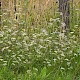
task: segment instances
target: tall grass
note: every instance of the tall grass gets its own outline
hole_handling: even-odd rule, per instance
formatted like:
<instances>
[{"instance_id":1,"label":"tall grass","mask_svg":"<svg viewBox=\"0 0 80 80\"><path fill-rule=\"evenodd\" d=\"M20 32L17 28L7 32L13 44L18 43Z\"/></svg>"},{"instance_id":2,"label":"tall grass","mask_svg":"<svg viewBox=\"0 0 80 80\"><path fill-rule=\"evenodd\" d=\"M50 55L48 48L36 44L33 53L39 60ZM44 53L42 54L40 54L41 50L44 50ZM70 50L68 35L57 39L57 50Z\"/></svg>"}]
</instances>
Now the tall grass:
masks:
<instances>
[{"instance_id":1,"label":"tall grass","mask_svg":"<svg viewBox=\"0 0 80 80\"><path fill-rule=\"evenodd\" d=\"M29 2L26 0L21 4L21 2L17 4L17 6L18 8L16 13L15 14L11 13L7 8L7 11L3 11L1 15L2 17L2 22L0 34L0 80L80 80L80 38L80 10L80 6L73 4L74 5L72 8L72 3L69 4L71 4L71 8L70 10L71 14L70 19L70 32L66 35L63 34L65 33L61 33L61 26L64 26L65 23L61 21L60 16L61 13L58 10L58 3L54 2L54 3L48 3L48 8L46 4L46 6L45 9L41 6L45 6L45 5L40 4L40 1L38 5L38 0L30 2ZM15 17L16 16L19 18L15 19ZM9 14L13 14L13 16L11 15Z\"/></svg>"}]
</instances>

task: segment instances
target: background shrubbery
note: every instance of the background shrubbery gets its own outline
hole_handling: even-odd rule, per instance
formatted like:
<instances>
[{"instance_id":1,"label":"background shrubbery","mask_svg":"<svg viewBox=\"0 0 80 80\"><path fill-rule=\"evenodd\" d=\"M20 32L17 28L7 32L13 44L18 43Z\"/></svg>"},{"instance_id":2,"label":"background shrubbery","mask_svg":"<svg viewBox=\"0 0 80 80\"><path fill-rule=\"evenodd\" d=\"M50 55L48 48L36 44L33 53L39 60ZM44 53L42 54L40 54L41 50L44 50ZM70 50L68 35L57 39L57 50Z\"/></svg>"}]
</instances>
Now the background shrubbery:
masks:
<instances>
[{"instance_id":1,"label":"background shrubbery","mask_svg":"<svg viewBox=\"0 0 80 80\"><path fill-rule=\"evenodd\" d=\"M3 13L3 18L0 34L0 73L0 79L3 80L79 80L80 78L80 56L80 18L80 14L79 16L80 11L79 9L74 7L74 14L75 16L70 15L71 24L70 22L71 28L70 26L70 31L66 36L65 34L60 32L61 31L60 27L65 25L64 24L59 17L60 17L60 13L57 11L56 10L55 15L56 16L52 17L53 12L50 16L48 12L48 11L43 15L46 17L41 17L40 23L36 24L30 24L34 22L33 19L36 16L32 15L34 16L31 15L30 20L28 20L27 24L26 21L23 19L18 21L14 19L11 19L10 17L5 19L5 15L9 13ZM20 23L18 27L16 23ZM77 13L77 18L76 16Z\"/></svg>"}]
</instances>

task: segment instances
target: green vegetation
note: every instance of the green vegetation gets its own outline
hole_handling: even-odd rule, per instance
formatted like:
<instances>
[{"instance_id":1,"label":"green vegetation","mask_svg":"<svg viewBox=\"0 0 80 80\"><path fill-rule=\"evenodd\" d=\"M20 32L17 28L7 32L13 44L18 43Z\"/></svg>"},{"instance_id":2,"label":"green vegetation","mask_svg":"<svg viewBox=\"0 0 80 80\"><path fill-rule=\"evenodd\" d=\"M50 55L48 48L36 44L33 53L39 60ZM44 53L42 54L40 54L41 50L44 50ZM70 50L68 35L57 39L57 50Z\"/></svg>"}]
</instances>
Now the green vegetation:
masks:
<instances>
[{"instance_id":1,"label":"green vegetation","mask_svg":"<svg viewBox=\"0 0 80 80\"><path fill-rule=\"evenodd\" d=\"M2 14L2 23L3 21L0 31L0 80L80 80L80 13L80 9L74 7L74 14L72 15L73 10L72 12L71 10L70 23L71 27L70 28L70 32L67 34L61 33L61 26L65 26L64 22L61 21L60 17L60 13L56 10L54 18L52 15L54 14L48 14L48 10L40 19L42 19L37 23L33 25L30 23L33 23L34 22L33 17L34 19L35 15L31 15L27 23L23 15L22 19L17 22L17 20L9 18L6 16L7 12ZM16 26L18 22L20 26L16 27Z\"/></svg>"}]
</instances>

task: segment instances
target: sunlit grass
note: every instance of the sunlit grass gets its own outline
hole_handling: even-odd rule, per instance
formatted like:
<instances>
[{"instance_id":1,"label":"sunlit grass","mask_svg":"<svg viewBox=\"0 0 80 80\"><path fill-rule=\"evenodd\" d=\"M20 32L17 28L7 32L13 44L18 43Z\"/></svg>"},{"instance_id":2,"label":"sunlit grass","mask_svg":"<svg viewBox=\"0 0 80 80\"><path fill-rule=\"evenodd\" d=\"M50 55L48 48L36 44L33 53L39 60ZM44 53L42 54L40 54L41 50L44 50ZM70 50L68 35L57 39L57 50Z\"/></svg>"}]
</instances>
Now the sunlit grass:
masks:
<instances>
[{"instance_id":1,"label":"sunlit grass","mask_svg":"<svg viewBox=\"0 0 80 80\"><path fill-rule=\"evenodd\" d=\"M39 8L34 9L34 4L32 6L32 1L31 3L30 1L30 5L28 4L23 2L22 6L19 9L14 15L15 16L17 15L18 18L16 19L13 17L9 15L9 11L7 9L6 13L5 10L2 15L2 24L0 30L0 70L0 80L80 80L80 39L80 13L79 6L75 7L77 6L74 4L73 11L70 8L71 13L70 20L70 32L66 35L63 33L61 33L61 26L64 26L65 23L61 21L60 17L60 13L58 10L58 3L54 3L52 7L52 8L46 6L46 8L42 10ZM73 12L74 12L73 15L75 16L72 16L72 13ZM20 13L20 9L22 10ZM34 1L35 5L36 3ZM51 4L50 2L49 4ZM28 6L26 6L27 4ZM23 10L22 8L23 6ZM71 7L72 9L72 6Z\"/></svg>"}]
</instances>

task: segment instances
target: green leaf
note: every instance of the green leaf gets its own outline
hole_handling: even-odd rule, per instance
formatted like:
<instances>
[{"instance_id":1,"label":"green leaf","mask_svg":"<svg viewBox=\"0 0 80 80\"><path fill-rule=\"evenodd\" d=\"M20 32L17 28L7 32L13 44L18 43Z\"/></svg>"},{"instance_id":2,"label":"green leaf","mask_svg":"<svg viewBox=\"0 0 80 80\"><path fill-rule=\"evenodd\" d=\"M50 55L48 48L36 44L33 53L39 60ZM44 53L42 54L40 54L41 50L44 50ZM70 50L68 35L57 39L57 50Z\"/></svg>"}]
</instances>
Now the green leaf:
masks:
<instances>
[{"instance_id":1,"label":"green leaf","mask_svg":"<svg viewBox=\"0 0 80 80\"><path fill-rule=\"evenodd\" d=\"M40 72L41 78L45 78L46 74L46 67L44 67L41 72L41 74Z\"/></svg>"}]
</instances>

